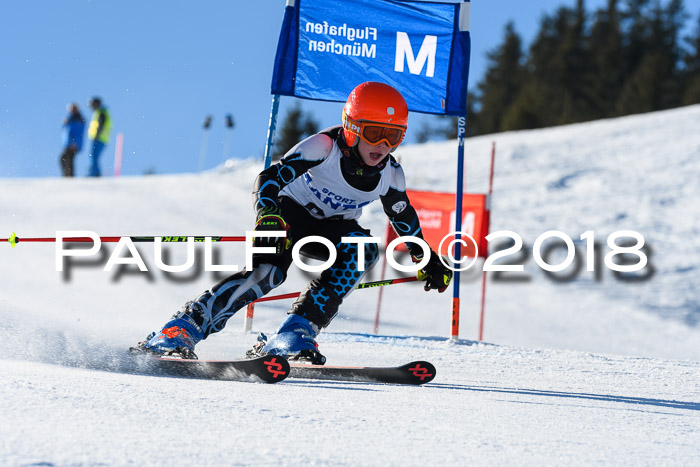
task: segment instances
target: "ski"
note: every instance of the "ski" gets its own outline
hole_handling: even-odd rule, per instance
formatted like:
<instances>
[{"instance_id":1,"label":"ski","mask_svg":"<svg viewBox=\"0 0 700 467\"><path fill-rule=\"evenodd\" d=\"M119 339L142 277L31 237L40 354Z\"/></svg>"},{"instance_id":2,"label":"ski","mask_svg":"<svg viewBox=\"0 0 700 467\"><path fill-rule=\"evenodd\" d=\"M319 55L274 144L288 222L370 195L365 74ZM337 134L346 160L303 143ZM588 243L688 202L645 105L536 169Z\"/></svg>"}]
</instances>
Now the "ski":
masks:
<instances>
[{"instance_id":1,"label":"ski","mask_svg":"<svg viewBox=\"0 0 700 467\"><path fill-rule=\"evenodd\" d=\"M148 371L160 375L204 379L274 383L284 380L290 374L290 365L284 357L269 355L257 358L225 361L209 360L187 359L172 357L147 356L146 364Z\"/></svg>"},{"instance_id":2,"label":"ski","mask_svg":"<svg viewBox=\"0 0 700 467\"><path fill-rule=\"evenodd\" d=\"M362 367L314 365L291 363L290 377L295 378L317 379L343 381L362 382L370 382L390 384L421 385L432 381L436 374L436 369L431 363L424 361L415 361L401 366L391 367Z\"/></svg>"}]
</instances>

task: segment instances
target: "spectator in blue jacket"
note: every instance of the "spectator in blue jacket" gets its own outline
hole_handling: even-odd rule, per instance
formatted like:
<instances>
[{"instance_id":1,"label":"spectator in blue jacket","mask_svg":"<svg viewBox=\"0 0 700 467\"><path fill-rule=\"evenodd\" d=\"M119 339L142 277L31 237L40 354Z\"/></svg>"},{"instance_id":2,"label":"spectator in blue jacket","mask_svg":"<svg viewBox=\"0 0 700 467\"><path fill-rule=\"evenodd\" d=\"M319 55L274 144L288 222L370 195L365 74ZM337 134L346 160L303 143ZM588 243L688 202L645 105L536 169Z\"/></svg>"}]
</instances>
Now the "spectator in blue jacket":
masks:
<instances>
[{"instance_id":1,"label":"spectator in blue jacket","mask_svg":"<svg viewBox=\"0 0 700 467\"><path fill-rule=\"evenodd\" d=\"M82 148L85 125L85 121L76 103L72 103L67 106L69 114L65 119L63 123L62 137L63 143L63 151L60 157L60 163L64 177L74 177L74 157Z\"/></svg>"}]
</instances>

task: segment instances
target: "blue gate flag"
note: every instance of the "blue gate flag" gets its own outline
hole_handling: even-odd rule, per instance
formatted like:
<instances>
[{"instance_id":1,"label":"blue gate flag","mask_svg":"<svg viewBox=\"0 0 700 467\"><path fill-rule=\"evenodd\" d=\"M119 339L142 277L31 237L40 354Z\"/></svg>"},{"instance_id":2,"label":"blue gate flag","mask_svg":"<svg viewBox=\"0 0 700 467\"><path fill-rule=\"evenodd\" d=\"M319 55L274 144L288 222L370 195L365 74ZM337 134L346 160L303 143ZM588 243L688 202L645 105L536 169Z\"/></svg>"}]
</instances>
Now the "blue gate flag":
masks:
<instances>
[{"instance_id":1,"label":"blue gate flag","mask_svg":"<svg viewBox=\"0 0 700 467\"><path fill-rule=\"evenodd\" d=\"M352 89L364 81L379 81L392 85L402 93L411 111L433 114L467 116L467 92L470 50L469 17L469 1L453 3L389 0L288 0L276 54L271 88L272 94L292 96L315 100L344 102Z\"/></svg>"}]
</instances>

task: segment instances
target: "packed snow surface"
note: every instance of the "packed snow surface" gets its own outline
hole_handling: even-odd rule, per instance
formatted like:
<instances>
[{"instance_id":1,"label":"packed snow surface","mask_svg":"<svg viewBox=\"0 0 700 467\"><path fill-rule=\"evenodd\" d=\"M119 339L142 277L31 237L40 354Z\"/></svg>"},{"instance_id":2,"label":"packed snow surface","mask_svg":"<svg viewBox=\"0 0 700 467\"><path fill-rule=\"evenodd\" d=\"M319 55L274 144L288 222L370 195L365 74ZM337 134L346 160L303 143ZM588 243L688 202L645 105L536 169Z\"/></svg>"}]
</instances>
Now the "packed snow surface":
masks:
<instances>
[{"instance_id":1,"label":"packed snow surface","mask_svg":"<svg viewBox=\"0 0 700 467\"><path fill-rule=\"evenodd\" d=\"M57 272L55 243L0 243L0 465L292 465L641 464L700 465L700 306L697 289L700 279L700 105L675 110L534 131L515 132L467 139L466 151L467 192L486 193L492 141L497 145L491 231L516 231L528 248L512 259L524 264L525 272L488 275L483 342L478 341L482 262L462 275L460 340L449 340L452 294L425 293L417 283L384 287L379 332L373 333L379 289L358 290L346 300L337 319L318 337L320 349L334 365L397 365L422 358L437 366L436 380L422 387L291 379L275 385L173 378L133 374L126 349L163 325L170 315L226 274L204 271L203 245L197 245L195 267L183 273L165 273L157 267L153 243L136 244L148 272L117 262L111 271L103 271L108 262L133 257L126 249L115 257L115 243L103 244L97 255L63 260L63 272ZM242 235L252 227L251 186L262 162L233 160L209 173L98 179L0 179L0 237L54 237L57 231L92 231L102 236L192 235ZM562 231L576 241L578 255L585 259L584 232L593 231L603 256L610 250L605 241L614 232L632 230L644 236L649 263L642 271L621 278L600 262L596 271L564 271L556 281L535 264L531 249L537 237L550 230ZM398 151L410 189L454 192L457 144L452 141L401 147ZM255 341L257 332L273 333L292 302L282 300L258 304L252 333L243 332L243 311L231 319L226 329L199 344L199 358L239 358ZM215 264L245 264L242 244L215 245ZM378 202L364 213L361 223L382 237L387 221ZM310 276L293 267L286 282L272 294L300 291ZM183 244L164 247L166 264L184 264L187 249ZM379 280L379 266L366 279Z\"/></svg>"}]
</instances>

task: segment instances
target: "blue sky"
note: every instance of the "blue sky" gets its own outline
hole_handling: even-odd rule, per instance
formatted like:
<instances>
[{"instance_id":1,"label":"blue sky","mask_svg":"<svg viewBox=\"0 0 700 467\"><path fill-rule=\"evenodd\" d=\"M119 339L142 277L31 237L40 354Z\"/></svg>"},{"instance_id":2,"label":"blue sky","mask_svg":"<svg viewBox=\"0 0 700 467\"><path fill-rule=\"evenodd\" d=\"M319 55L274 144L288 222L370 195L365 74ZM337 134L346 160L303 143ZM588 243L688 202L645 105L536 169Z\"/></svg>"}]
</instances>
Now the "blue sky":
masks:
<instances>
[{"instance_id":1,"label":"blue sky","mask_svg":"<svg viewBox=\"0 0 700 467\"><path fill-rule=\"evenodd\" d=\"M68 102L77 101L88 119L87 99L99 94L111 111L113 122L112 140L102 157L103 174L112 175L116 133L124 133L123 175L137 175L149 171L175 173L196 171L204 137L202 127L205 115L213 115L204 168L214 167L226 157L263 156L271 103L270 86L272 66L284 10L284 0L234 1L176 1L28 0L20 2L0 1L0 121L0 177L28 177L59 176L60 128ZM511 19L528 45L538 28L540 18L560 4L573 5L575 0L556 2L549 0L478 0L472 2L470 89L482 77L486 65L485 54L501 42L504 25ZM305 111L311 111L322 127L339 123L342 104L305 101L299 101ZM87 172L87 152L85 148L76 158L76 173L81 176ZM280 109L280 123L296 99L283 96ZM700 0L689 0L685 6L695 18L700 10ZM226 113L234 115L235 127L231 132L224 127ZM587 0L589 10L605 5L605 0ZM415 129L426 116L413 113L411 123ZM406 142L413 142L410 127ZM223 153L230 140L230 152Z\"/></svg>"}]
</instances>

